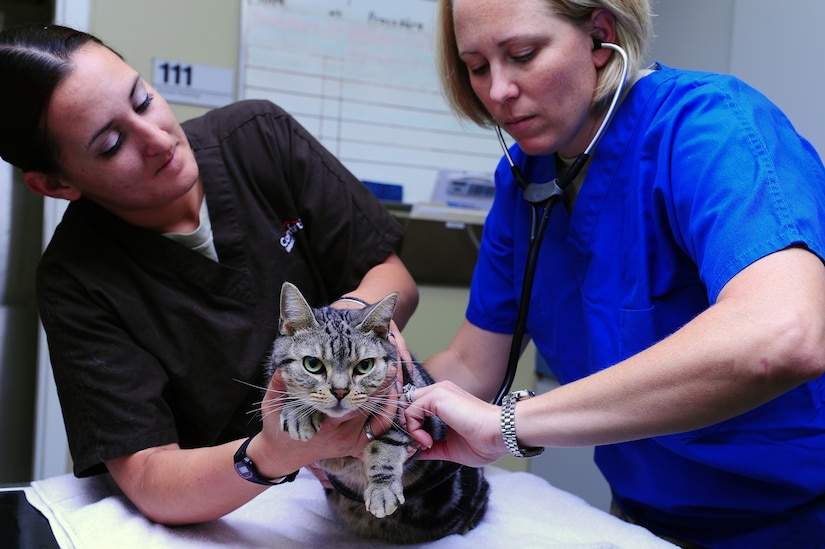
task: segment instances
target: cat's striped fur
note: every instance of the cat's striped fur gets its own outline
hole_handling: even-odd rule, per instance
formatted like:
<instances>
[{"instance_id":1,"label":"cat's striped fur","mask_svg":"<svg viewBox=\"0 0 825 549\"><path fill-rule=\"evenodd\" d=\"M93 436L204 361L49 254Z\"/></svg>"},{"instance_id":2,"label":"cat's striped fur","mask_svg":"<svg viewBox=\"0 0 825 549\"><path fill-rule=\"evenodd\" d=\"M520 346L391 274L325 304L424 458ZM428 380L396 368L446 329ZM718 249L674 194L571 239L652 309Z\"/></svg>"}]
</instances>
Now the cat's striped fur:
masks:
<instances>
[{"instance_id":1,"label":"cat's striped fur","mask_svg":"<svg viewBox=\"0 0 825 549\"><path fill-rule=\"evenodd\" d=\"M268 365L270 375L279 368L288 391L280 400L282 426L295 440L307 440L316 433L324 416L342 416L355 409L362 410L365 417L380 410L388 384L396 377L397 353L389 338L389 324L398 296L394 293L375 304L362 309L311 308L295 285L284 283L281 294L280 336L274 342ZM477 525L486 510L489 488L481 470L441 461L417 460L407 452L412 440L401 428L396 427L369 443L361 459L349 458L325 460L322 465L336 489L328 491L328 501L337 515L360 535L405 544L426 542L454 534L466 533ZM416 386L431 384L433 379L416 363L412 380ZM428 428L436 439L443 437L447 428L434 417Z\"/></svg>"}]
</instances>

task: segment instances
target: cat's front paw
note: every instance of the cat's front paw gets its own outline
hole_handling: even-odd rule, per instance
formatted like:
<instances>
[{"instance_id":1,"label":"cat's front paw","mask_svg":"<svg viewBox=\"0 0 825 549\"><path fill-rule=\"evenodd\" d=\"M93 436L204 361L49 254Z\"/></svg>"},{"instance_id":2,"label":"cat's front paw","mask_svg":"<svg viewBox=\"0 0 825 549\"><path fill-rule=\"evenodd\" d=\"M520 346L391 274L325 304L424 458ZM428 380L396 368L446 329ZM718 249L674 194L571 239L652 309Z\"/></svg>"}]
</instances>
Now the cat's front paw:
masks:
<instances>
[{"instance_id":1,"label":"cat's front paw","mask_svg":"<svg viewBox=\"0 0 825 549\"><path fill-rule=\"evenodd\" d=\"M301 409L284 409L281 414L281 424L284 431L288 432L291 438L295 440L306 441L312 438L320 428L322 415L316 412L310 414Z\"/></svg>"},{"instance_id":2,"label":"cat's front paw","mask_svg":"<svg viewBox=\"0 0 825 549\"><path fill-rule=\"evenodd\" d=\"M384 484L380 485L369 484L365 490L364 497L367 510L377 518L383 518L392 514L405 502L403 491L403 486L399 480L388 485Z\"/></svg>"}]
</instances>

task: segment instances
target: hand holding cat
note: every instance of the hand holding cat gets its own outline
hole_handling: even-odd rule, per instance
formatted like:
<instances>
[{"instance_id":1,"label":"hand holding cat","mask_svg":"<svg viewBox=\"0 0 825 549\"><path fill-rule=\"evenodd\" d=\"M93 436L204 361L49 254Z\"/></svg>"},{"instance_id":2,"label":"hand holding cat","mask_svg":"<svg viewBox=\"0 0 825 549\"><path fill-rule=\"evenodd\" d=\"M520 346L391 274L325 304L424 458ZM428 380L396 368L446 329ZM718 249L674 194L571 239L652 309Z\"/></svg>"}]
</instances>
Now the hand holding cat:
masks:
<instances>
[{"instance_id":1,"label":"hand holding cat","mask_svg":"<svg viewBox=\"0 0 825 549\"><path fill-rule=\"evenodd\" d=\"M411 377L413 368L413 359L405 340L398 327L392 319L390 322L390 331L389 340L396 348L398 355L398 366L395 378L395 392L399 398L403 395L404 378L405 378L403 369L407 368L407 375ZM406 416L402 413L400 413L397 420L402 428L406 428Z\"/></svg>"},{"instance_id":2,"label":"hand holding cat","mask_svg":"<svg viewBox=\"0 0 825 549\"><path fill-rule=\"evenodd\" d=\"M419 459L441 459L476 467L487 465L509 454L501 435L499 407L481 400L448 381L444 381L428 386L415 389L413 402L405 411L408 432L424 449L419 455ZM435 441L423 428L424 418L435 415L450 427L445 441Z\"/></svg>"},{"instance_id":3,"label":"hand holding cat","mask_svg":"<svg viewBox=\"0 0 825 549\"><path fill-rule=\"evenodd\" d=\"M403 364L408 364L412 362L412 357L405 340L394 320L390 320L390 329L389 340L396 348L400 362Z\"/></svg>"}]
</instances>

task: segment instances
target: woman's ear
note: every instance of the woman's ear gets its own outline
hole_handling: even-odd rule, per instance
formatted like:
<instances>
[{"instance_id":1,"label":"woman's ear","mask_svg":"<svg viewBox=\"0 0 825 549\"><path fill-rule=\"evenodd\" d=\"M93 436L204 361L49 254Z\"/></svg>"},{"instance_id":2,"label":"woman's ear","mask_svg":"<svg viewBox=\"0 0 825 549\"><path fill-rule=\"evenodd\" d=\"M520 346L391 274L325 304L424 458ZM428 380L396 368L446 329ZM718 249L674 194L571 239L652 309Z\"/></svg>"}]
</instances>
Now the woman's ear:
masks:
<instances>
[{"instance_id":1,"label":"woman's ear","mask_svg":"<svg viewBox=\"0 0 825 549\"><path fill-rule=\"evenodd\" d=\"M614 43L617 35L616 32L615 17L613 13L606 9L595 9L591 15L591 36L594 42L594 58L598 67L600 68L605 65L611 56L612 50L600 47L602 42Z\"/></svg>"},{"instance_id":2,"label":"woman's ear","mask_svg":"<svg viewBox=\"0 0 825 549\"><path fill-rule=\"evenodd\" d=\"M80 198L81 192L70 184L56 176L46 174L42 172L33 172L23 172L24 181L28 188L35 193L54 198L63 199L72 201Z\"/></svg>"}]
</instances>

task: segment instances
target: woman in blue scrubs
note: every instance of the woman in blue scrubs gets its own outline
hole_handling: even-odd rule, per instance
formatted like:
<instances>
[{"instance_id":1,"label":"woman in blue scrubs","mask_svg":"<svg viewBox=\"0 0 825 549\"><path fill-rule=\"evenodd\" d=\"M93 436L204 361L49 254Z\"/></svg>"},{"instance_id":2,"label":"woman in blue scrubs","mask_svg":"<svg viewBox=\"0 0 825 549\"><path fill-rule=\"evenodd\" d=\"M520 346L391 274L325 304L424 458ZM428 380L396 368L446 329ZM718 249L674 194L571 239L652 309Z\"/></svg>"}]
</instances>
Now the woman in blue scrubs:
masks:
<instances>
[{"instance_id":1,"label":"woman in blue scrubs","mask_svg":"<svg viewBox=\"0 0 825 549\"><path fill-rule=\"evenodd\" d=\"M510 154L529 182L546 182L558 176L587 148L605 114L622 69L619 54L599 43L617 43L628 52L630 72L622 101L589 161L550 216L538 258L526 332L563 386L533 398L506 398L504 407L491 405L505 373L527 258L531 210L506 161L498 165L495 202L487 219L465 320L447 351L426 362L440 384L416 391L407 424L415 429L423 416L434 412L452 427L451 438L435 445L422 431L415 434L429 456L478 465L536 447L597 445L595 459L611 487L616 513L688 548L825 547L825 254L825 170L815 150L768 99L733 77L654 66L643 70L639 62L653 33L647 0L562 1L558 0L440 0L440 55L444 87L458 115L484 126L498 125L516 141Z\"/></svg>"}]
</instances>

